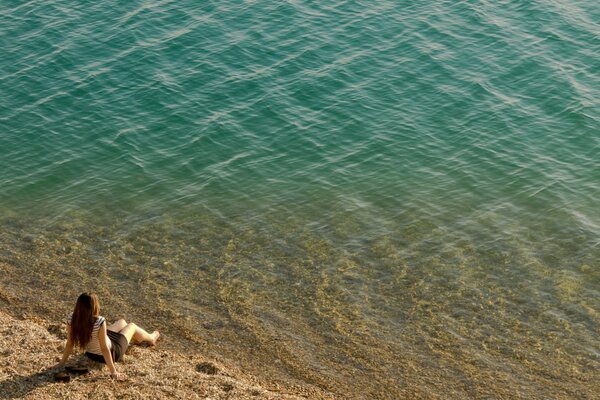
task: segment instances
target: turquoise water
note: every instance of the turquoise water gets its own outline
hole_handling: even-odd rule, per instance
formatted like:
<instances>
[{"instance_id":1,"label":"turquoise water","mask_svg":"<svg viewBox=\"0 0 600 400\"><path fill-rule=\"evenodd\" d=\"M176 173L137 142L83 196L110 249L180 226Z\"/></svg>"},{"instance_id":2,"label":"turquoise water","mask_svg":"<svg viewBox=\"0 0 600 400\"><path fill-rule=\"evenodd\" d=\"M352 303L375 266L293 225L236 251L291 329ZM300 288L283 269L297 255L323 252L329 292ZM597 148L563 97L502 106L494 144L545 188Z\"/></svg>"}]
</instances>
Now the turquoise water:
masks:
<instances>
[{"instance_id":1,"label":"turquoise water","mask_svg":"<svg viewBox=\"0 0 600 400\"><path fill-rule=\"evenodd\" d=\"M205 2L181 1L80 2L70 6L57 1L1 2L0 13L0 216L4 290L27 298L28 287L65 288L70 295L89 288L107 294L123 287L111 302L151 322L170 321L175 341L201 343L203 351L226 357L251 372L288 382L313 385L345 396L391 398L400 396L453 397L496 395L558 397L598 391L591 373L600 367L600 210L597 205L600 192L600 11L593 1L473 2L267 1ZM127 303L132 297L141 302L158 299L160 306L143 312ZM45 300L59 301L59 294L49 289Z\"/></svg>"}]
</instances>

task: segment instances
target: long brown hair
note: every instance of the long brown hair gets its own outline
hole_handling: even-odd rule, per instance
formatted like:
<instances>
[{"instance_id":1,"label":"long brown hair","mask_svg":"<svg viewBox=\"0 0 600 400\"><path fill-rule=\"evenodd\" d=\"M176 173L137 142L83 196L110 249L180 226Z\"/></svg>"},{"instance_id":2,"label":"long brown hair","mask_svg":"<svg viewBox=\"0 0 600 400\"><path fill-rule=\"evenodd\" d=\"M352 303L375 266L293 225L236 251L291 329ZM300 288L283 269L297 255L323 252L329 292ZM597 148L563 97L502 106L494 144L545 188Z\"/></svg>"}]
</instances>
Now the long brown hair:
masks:
<instances>
[{"instance_id":1,"label":"long brown hair","mask_svg":"<svg viewBox=\"0 0 600 400\"><path fill-rule=\"evenodd\" d=\"M84 349L90 341L94 323L100 312L100 307L98 297L93 293L82 293L78 298L76 303L71 322L70 333L74 345Z\"/></svg>"}]
</instances>

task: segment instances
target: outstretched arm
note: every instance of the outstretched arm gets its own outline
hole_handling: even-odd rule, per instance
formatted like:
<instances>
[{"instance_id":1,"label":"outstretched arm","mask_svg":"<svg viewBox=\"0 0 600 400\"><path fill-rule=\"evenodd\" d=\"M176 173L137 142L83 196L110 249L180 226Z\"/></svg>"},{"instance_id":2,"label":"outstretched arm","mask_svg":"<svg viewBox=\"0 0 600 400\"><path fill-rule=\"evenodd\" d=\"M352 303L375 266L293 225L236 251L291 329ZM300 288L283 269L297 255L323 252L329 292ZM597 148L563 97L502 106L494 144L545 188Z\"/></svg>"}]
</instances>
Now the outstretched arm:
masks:
<instances>
[{"instance_id":1,"label":"outstretched arm","mask_svg":"<svg viewBox=\"0 0 600 400\"><path fill-rule=\"evenodd\" d=\"M61 360L58 364L55 365L51 368L63 368L66 363L73 349L73 341L72 339L70 326L67 326L67 339Z\"/></svg>"},{"instance_id":2,"label":"outstretched arm","mask_svg":"<svg viewBox=\"0 0 600 400\"><path fill-rule=\"evenodd\" d=\"M105 362L108 367L110 371L111 377L114 379L121 380L125 379L125 374L117 372L110 350L107 345L107 332L106 321L101 326L98 332L98 337L99 343Z\"/></svg>"}]
</instances>

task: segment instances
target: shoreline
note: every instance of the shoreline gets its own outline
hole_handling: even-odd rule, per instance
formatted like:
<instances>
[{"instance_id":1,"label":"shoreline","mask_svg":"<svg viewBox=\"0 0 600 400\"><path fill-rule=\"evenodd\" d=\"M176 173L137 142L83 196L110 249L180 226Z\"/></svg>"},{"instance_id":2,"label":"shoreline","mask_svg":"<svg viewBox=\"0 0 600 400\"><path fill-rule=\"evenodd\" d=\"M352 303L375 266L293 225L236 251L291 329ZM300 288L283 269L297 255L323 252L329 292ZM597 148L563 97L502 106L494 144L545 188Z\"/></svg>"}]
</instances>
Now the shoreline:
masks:
<instances>
[{"instance_id":1,"label":"shoreline","mask_svg":"<svg viewBox=\"0 0 600 400\"><path fill-rule=\"evenodd\" d=\"M89 360L82 354L73 354L67 364L88 367L89 373L79 376L71 375L71 380L65 383L54 380L54 371L47 368L57 362L64 347L64 323L56 324L33 315L21 320L11 315L1 307L0 312L0 351L3 361L0 371L0 399L22 398L26 399L85 398L158 398L265 399L337 399L334 395L314 388L278 386L272 389L258 379L217 361L208 359L199 354L185 354L178 351L162 349L160 344L154 348L135 346L129 348L122 362L118 364L119 370L126 374L127 380L120 382L111 380L104 365Z\"/></svg>"},{"instance_id":2,"label":"shoreline","mask_svg":"<svg viewBox=\"0 0 600 400\"><path fill-rule=\"evenodd\" d=\"M63 392L46 395L48 390L59 390L42 370L57 361L65 340L60 340L61 325L82 287L100 294L104 316L111 322L121 317L166 334L157 350L173 369L184 372L184 377L161 377L162 358L151 358L159 353L136 347L132 360L147 362L142 369L122 370L133 379L134 392L119 389L119 397L172 398L161 387L184 390L182 398L305 398L380 399L547 398L566 399L590 396L597 392L597 358L584 347L598 342L591 328L597 320L595 302L577 293L587 287L572 276L556 272L542 262L526 268L531 258L487 253L466 247L457 249L466 252L459 270L434 258L426 258L413 267L394 257L402 254L394 245L382 240L376 248L383 264L397 273L395 285L378 286L391 302L383 309L396 313L394 321L402 321L404 329L398 330L397 347L381 345L375 336L394 331L389 325L378 325L369 330L360 325L364 314L353 302L344 302L348 281L361 266L348 257L335 261L312 236L302 242L311 263L288 263L293 278L308 279L299 273L307 270L317 291L294 297L307 303L280 302L287 297L267 297L278 292L265 290L266 284L255 286L254 254L265 252L265 242L247 232L240 236L226 232L227 241L204 236L191 248L186 241L158 240L165 232L146 228L133 237L117 241L100 226L57 224L53 227L22 224L3 230L0 252L0 312L13 316L3 324L14 328L2 330L0 355L13 358L9 367L0 367L0 398L61 398ZM523 282L538 282L544 272L554 274L557 303L537 302L532 308L528 294L539 301L548 285L523 286ZM496 261L495 257L524 267L490 276L487 269ZM95 386L108 390L101 398L112 398L112 382L100 372L89 379ZM305 306L319 314L315 326L291 318ZM50 348L39 338L8 341L17 333L31 330L53 341ZM202 362L214 363L221 373L207 377L195 369ZM577 306L584 324L571 324L562 314ZM92 388L61 389L86 399ZM212 392L206 392L221 376L231 378ZM594 279L596 261L580 270ZM319 264L337 267L325 273ZM271 311L268 306L280 304L280 308ZM15 391L19 396L3 395ZM404 290L393 294L394 287Z\"/></svg>"}]
</instances>

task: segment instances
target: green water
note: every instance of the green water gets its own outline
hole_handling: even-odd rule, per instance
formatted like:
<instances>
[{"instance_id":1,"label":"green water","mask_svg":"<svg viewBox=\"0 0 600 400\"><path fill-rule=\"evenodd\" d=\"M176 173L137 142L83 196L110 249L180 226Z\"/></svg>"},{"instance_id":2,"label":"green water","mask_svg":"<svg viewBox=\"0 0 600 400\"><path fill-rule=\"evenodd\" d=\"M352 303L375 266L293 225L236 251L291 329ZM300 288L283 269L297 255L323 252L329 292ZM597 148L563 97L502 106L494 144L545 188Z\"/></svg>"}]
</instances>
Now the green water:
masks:
<instances>
[{"instance_id":1,"label":"green water","mask_svg":"<svg viewBox=\"0 0 600 400\"><path fill-rule=\"evenodd\" d=\"M133 317L170 333L172 346L224 359L268 381L314 386L344 397L369 398L571 398L594 397L599 388L593 374L600 366L600 212L596 204L600 193L599 14L594 2L397 2L133 1L113 4L5 1L0 6L0 246L1 299L60 318L81 290L99 291L108 317Z\"/></svg>"}]
</instances>

